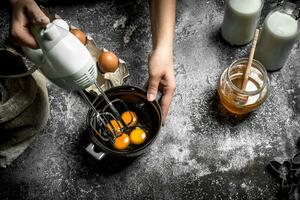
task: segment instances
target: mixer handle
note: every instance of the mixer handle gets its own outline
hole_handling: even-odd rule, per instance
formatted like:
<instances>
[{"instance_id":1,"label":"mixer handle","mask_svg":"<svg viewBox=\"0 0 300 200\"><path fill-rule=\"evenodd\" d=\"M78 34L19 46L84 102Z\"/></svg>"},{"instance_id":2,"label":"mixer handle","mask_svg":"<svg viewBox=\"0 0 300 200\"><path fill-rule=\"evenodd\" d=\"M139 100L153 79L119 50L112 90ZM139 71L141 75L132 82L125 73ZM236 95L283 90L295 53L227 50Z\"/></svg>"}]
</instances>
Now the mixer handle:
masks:
<instances>
[{"instance_id":1,"label":"mixer handle","mask_svg":"<svg viewBox=\"0 0 300 200\"><path fill-rule=\"evenodd\" d=\"M101 160L105 157L106 153L102 152L95 152L95 145L92 143L91 143L86 147L86 151L91 155L97 160Z\"/></svg>"}]
</instances>

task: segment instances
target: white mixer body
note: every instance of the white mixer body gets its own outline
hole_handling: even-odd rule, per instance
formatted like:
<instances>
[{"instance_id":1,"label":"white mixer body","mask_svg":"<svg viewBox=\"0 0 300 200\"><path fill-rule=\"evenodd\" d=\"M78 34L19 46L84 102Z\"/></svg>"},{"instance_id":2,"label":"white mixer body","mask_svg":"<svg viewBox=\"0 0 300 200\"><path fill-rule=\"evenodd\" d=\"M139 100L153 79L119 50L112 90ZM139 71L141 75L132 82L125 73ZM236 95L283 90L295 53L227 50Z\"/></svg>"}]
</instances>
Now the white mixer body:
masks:
<instances>
[{"instance_id":1,"label":"white mixer body","mask_svg":"<svg viewBox=\"0 0 300 200\"><path fill-rule=\"evenodd\" d=\"M97 77L96 63L84 45L72 34L68 34L64 39L59 42L51 49L47 52L47 56L45 58L46 65L41 65L40 69L42 73L46 75L49 80L61 87L67 89L82 89L86 88L94 83Z\"/></svg>"},{"instance_id":2,"label":"white mixer body","mask_svg":"<svg viewBox=\"0 0 300 200\"><path fill-rule=\"evenodd\" d=\"M94 83L97 77L97 72L96 63L85 46L71 33L68 31L51 23L48 24L46 29L36 28L38 27L33 28L32 31L42 51L43 55L38 58L37 60L37 56L32 55L32 53L40 51L29 51L25 49L25 54L35 62L38 66L41 72L51 81L57 85L65 89L69 89L74 90L84 89L88 87Z\"/></svg>"}]
</instances>

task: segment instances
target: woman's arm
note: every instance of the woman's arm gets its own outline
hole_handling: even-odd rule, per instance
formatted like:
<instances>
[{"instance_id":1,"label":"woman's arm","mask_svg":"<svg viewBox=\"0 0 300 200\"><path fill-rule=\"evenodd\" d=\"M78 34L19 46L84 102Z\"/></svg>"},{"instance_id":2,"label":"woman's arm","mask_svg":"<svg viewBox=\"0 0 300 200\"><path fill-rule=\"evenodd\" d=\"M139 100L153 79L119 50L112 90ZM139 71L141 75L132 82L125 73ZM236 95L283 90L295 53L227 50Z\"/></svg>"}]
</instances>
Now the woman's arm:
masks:
<instances>
[{"instance_id":1,"label":"woman's arm","mask_svg":"<svg viewBox=\"0 0 300 200\"><path fill-rule=\"evenodd\" d=\"M46 26L50 21L48 17L44 14L34 0L10 0L10 1L12 8L11 21L10 34L12 42L20 46L25 46L33 48L37 48L38 46L30 31L29 26L32 24L38 24L42 26Z\"/></svg>"},{"instance_id":2,"label":"woman's arm","mask_svg":"<svg viewBox=\"0 0 300 200\"><path fill-rule=\"evenodd\" d=\"M153 101L156 97L159 88L163 94L161 102L163 121L163 125L166 119L171 102L176 86L174 73L173 66L173 48L174 28L175 22L176 4L176 0L150 0L149 2L151 23L152 41L152 51L149 55L148 65L149 67L149 76L147 96L149 101Z\"/></svg>"}]
</instances>

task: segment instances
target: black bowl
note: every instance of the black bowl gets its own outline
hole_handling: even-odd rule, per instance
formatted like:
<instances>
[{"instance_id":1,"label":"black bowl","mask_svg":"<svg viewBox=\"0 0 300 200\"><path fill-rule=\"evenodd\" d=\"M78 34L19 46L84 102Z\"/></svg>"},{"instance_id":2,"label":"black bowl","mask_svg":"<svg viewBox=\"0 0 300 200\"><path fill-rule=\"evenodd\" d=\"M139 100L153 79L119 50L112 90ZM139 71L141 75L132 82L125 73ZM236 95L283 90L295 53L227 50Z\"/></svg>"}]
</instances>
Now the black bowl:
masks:
<instances>
[{"instance_id":1,"label":"black bowl","mask_svg":"<svg viewBox=\"0 0 300 200\"><path fill-rule=\"evenodd\" d=\"M146 91L140 88L135 87L131 86L120 86L109 89L105 92L110 100L119 99L123 100L131 111L135 111L138 116L138 120L144 125L143 129L146 129L147 134L147 138L143 145L133 148L129 148L126 150L117 150L113 149L110 143L100 138L96 132L92 129L91 124L94 114L92 110L89 110L87 117L87 124L89 125L90 131L89 131L92 142L86 149L92 156L99 160L106 154L124 157L133 157L138 156L144 153L148 150L150 146L155 140L159 132L161 126L162 120L161 113L161 109L157 101L149 102L147 99ZM102 110L107 104L103 97L99 96L95 103L97 109ZM104 152L95 152L94 150L95 146L99 147ZM125 111L121 108L115 107L121 113Z\"/></svg>"}]
</instances>

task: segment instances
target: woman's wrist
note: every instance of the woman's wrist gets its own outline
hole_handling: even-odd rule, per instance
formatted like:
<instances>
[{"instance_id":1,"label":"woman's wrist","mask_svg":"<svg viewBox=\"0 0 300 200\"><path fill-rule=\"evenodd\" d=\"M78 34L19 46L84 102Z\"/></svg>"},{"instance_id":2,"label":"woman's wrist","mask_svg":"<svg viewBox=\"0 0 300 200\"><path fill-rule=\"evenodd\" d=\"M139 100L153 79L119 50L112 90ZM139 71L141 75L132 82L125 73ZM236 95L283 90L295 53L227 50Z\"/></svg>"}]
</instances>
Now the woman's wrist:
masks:
<instances>
[{"instance_id":1,"label":"woman's wrist","mask_svg":"<svg viewBox=\"0 0 300 200\"><path fill-rule=\"evenodd\" d=\"M162 52L166 53L173 54L173 45L156 45L158 46L153 46L152 51L158 52Z\"/></svg>"}]
</instances>

